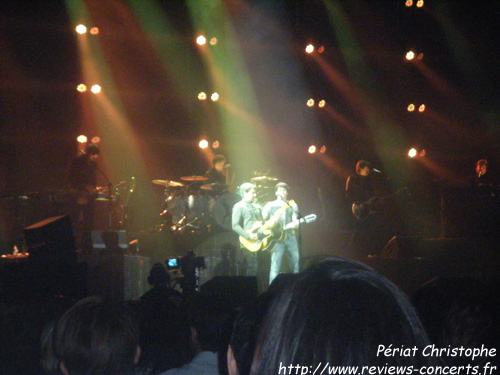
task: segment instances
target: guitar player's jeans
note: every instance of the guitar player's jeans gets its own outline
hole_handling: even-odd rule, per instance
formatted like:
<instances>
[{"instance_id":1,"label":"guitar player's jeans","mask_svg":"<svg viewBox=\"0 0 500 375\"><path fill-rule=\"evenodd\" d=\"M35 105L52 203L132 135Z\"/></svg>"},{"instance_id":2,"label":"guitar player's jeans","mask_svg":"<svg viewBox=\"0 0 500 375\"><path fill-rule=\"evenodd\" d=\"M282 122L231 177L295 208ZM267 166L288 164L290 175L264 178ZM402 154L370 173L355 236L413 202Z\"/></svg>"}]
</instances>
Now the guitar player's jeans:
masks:
<instances>
[{"instance_id":1,"label":"guitar player's jeans","mask_svg":"<svg viewBox=\"0 0 500 375\"><path fill-rule=\"evenodd\" d=\"M271 284L274 279L280 272L282 262L282 258L286 249L288 255L289 261L290 271L293 273L299 273L299 251L297 239L295 233L292 234L287 234L286 238L284 242L276 242L272 249L271 264L270 269L269 284Z\"/></svg>"}]
</instances>

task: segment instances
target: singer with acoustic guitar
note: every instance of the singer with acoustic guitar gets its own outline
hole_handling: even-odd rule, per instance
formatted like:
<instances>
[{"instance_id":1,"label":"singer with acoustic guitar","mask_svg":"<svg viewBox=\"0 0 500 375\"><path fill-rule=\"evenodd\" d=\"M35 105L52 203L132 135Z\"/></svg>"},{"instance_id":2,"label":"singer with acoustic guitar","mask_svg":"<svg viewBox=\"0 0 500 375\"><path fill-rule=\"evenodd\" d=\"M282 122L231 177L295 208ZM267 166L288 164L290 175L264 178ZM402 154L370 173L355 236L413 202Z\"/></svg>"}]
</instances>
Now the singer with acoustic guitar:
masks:
<instances>
[{"instance_id":1,"label":"singer with acoustic guitar","mask_svg":"<svg viewBox=\"0 0 500 375\"><path fill-rule=\"evenodd\" d=\"M283 255L286 250L288 255L290 271L293 273L299 273L299 248L296 233L299 223L298 205L293 201L288 201L288 195L289 185L284 182L279 182L275 187L276 200L267 203L263 209L263 217L265 221L275 217L276 213L281 213L278 217L274 219L277 223L270 223L280 227L283 233L280 241L275 242L272 248L269 282L271 284L275 277L280 273Z\"/></svg>"}]
</instances>

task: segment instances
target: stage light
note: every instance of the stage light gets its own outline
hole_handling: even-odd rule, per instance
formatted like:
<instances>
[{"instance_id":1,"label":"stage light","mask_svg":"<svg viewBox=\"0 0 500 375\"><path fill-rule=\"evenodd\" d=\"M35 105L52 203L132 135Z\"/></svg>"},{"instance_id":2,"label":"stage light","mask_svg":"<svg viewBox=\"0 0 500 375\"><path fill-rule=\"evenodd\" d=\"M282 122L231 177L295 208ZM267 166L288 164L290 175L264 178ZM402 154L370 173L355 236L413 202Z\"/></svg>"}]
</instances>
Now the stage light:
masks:
<instances>
[{"instance_id":1,"label":"stage light","mask_svg":"<svg viewBox=\"0 0 500 375\"><path fill-rule=\"evenodd\" d=\"M90 30L90 34L94 35L98 35L99 33L99 28L97 27L92 27Z\"/></svg>"},{"instance_id":2,"label":"stage light","mask_svg":"<svg viewBox=\"0 0 500 375\"><path fill-rule=\"evenodd\" d=\"M214 46L216 45L218 41L216 40L218 39L214 37L210 39L210 45Z\"/></svg>"},{"instance_id":3,"label":"stage light","mask_svg":"<svg viewBox=\"0 0 500 375\"><path fill-rule=\"evenodd\" d=\"M419 53L417 56L418 61L419 60L422 60L424 56L424 54L423 53Z\"/></svg>"},{"instance_id":4,"label":"stage light","mask_svg":"<svg viewBox=\"0 0 500 375\"><path fill-rule=\"evenodd\" d=\"M310 145L312 146L309 146L308 151L311 155L312 154L316 153L317 149L315 145Z\"/></svg>"},{"instance_id":5,"label":"stage light","mask_svg":"<svg viewBox=\"0 0 500 375\"><path fill-rule=\"evenodd\" d=\"M216 92L214 92L211 96L211 100L214 101L214 102L219 100L219 94Z\"/></svg>"},{"instance_id":6,"label":"stage light","mask_svg":"<svg viewBox=\"0 0 500 375\"><path fill-rule=\"evenodd\" d=\"M202 149L206 149L208 146L208 141L204 139L199 142L199 147Z\"/></svg>"},{"instance_id":7,"label":"stage light","mask_svg":"<svg viewBox=\"0 0 500 375\"><path fill-rule=\"evenodd\" d=\"M426 108L425 104L421 104L418 109L420 113L421 112L424 112Z\"/></svg>"},{"instance_id":8,"label":"stage light","mask_svg":"<svg viewBox=\"0 0 500 375\"><path fill-rule=\"evenodd\" d=\"M318 49L318 53L320 53L320 54L324 52L325 51L325 47L324 46L320 46Z\"/></svg>"},{"instance_id":9,"label":"stage light","mask_svg":"<svg viewBox=\"0 0 500 375\"><path fill-rule=\"evenodd\" d=\"M415 53L414 52L410 50L410 52L409 50L406 54L406 59L409 61L413 60L415 56Z\"/></svg>"},{"instance_id":10,"label":"stage light","mask_svg":"<svg viewBox=\"0 0 500 375\"><path fill-rule=\"evenodd\" d=\"M413 104L409 104L407 108L408 112L413 112L415 109L415 105Z\"/></svg>"},{"instance_id":11,"label":"stage light","mask_svg":"<svg viewBox=\"0 0 500 375\"><path fill-rule=\"evenodd\" d=\"M308 44L305 49L306 53L310 54L310 53L314 52L315 47L311 44Z\"/></svg>"},{"instance_id":12,"label":"stage light","mask_svg":"<svg viewBox=\"0 0 500 375\"><path fill-rule=\"evenodd\" d=\"M314 98L313 100L312 98L307 101L307 106L309 107L313 107L315 103Z\"/></svg>"},{"instance_id":13,"label":"stage light","mask_svg":"<svg viewBox=\"0 0 500 375\"><path fill-rule=\"evenodd\" d=\"M320 153L324 154L325 152L326 154L326 147L324 144L320 149Z\"/></svg>"},{"instance_id":14,"label":"stage light","mask_svg":"<svg viewBox=\"0 0 500 375\"><path fill-rule=\"evenodd\" d=\"M212 145L212 148L216 149L219 148L220 144L219 145L219 141L214 141Z\"/></svg>"},{"instance_id":15,"label":"stage light","mask_svg":"<svg viewBox=\"0 0 500 375\"><path fill-rule=\"evenodd\" d=\"M422 149L419 155L421 157L425 157L426 155L426 150L424 149Z\"/></svg>"},{"instance_id":16,"label":"stage light","mask_svg":"<svg viewBox=\"0 0 500 375\"><path fill-rule=\"evenodd\" d=\"M91 87L91 92L95 94L97 94L101 92L102 90L101 86L96 84Z\"/></svg>"},{"instance_id":17,"label":"stage light","mask_svg":"<svg viewBox=\"0 0 500 375\"><path fill-rule=\"evenodd\" d=\"M85 135L79 135L77 138L77 142L82 144L86 143L88 139L87 138Z\"/></svg>"},{"instance_id":18,"label":"stage light","mask_svg":"<svg viewBox=\"0 0 500 375\"><path fill-rule=\"evenodd\" d=\"M86 25L80 24L76 26L76 29L75 27L77 33L81 34L85 34L87 31L87 27L85 26Z\"/></svg>"},{"instance_id":19,"label":"stage light","mask_svg":"<svg viewBox=\"0 0 500 375\"><path fill-rule=\"evenodd\" d=\"M408 156L411 158L413 158L417 156L417 150L415 148L411 148L408 152Z\"/></svg>"},{"instance_id":20,"label":"stage light","mask_svg":"<svg viewBox=\"0 0 500 375\"><path fill-rule=\"evenodd\" d=\"M197 37L196 42L197 44L201 46L206 44L206 40L205 36L201 35Z\"/></svg>"},{"instance_id":21,"label":"stage light","mask_svg":"<svg viewBox=\"0 0 500 375\"><path fill-rule=\"evenodd\" d=\"M82 93L87 91L87 86L84 84L79 84L77 87L77 91L81 92Z\"/></svg>"},{"instance_id":22,"label":"stage light","mask_svg":"<svg viewBox=\"0 0 500 375\"><path fill-rule=\"evenodd\" d=\"M322 108L326 105L326 101L324 100L320 100L318 103L318 107Z\"/></svg>"},{"instance_id":23,"label":"stage light","mask_svg":"<svg viewBox=\"0 0 500 375\"><path fill-rule=\"evenodd\" d=\"M424 1L422 0L418 0L416 4L417 7L420 8L424 6Z\"/></svg>"},{"instance_id":24,"label":"stage light","mask_svg":"<svg viewBox=\"0 0 500 375\"><path fill-rule=\"evenodd\" d=\"M101 137L95 136L94 136L91 141L91 143L96 144L97 144L101 141L100 138Z\"/></svg>"},{"instance_id":25,"label":"stage light","mask_svg":"<svg viewBox=\"0 0 500 375\"><path fill-rule=\"evenodd\" d=\"M202 101L206 100L207 96L205 92L201 92L198 94L198 98L201 102Z\"/></svg>"},{"instance_id":26,"label":"stage light","mask_svg":"<svg viewBox=\"0 0 500 375\"><path fill-rule=\"evenodd\" d=\"M407 0L405 3L406 7L411 7L413 5L413 1L411 0Z\"/></svg>"}]
</instances>

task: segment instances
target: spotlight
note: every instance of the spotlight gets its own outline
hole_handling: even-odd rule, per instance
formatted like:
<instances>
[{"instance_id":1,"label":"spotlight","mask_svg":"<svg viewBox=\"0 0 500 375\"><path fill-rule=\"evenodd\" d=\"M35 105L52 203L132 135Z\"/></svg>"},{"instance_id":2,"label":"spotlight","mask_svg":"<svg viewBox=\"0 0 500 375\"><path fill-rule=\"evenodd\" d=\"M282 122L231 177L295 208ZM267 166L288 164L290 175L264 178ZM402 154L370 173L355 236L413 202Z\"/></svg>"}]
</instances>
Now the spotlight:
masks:
<instances>
[{"instance_id":1,"label":"spotlight","mask_svg":"<svg viewBox=\"0 0 500 375\"><path fill-rule=\"evenodd\" d=\"M102 90L101 86L96 84L91 87L91 92L95 94L97 94L101 92Z\"/></svg>"},{"instance_id":2,"label":"spotlight","mask_svg":"<svg viewBox=\"0 0 500 375\"><path fill-rule=\"evenodd\" d=\"M320 153L324 154L325 152L326 154L326 147L324 144L320 149Z\"/></svg>"},{"instance_id":3,"label":"spotlight","mask_svg":"<svg viewBox=\"0 0 500 375\"><path fill-rule=\"evenodd\" d=\"M95 136L94 136L91 141L91 143L96 144L97 144L101 141L100 138L101 137Z\"/></svg>"},{"instance_id":4,"label":"spotlight","mask_svg":"<svg viewBox=\"0 0 500 375\"><path fill-rule=\"evenodd\" d=\"M75 29L78 34L85 34L87 31L87 27L85 25L81 24L80 24L78 25L77 25Z\"/></svg>"},{"instance_id":5,"label":"spotlight","mask_svg":"<svg viewBox=\"0 0 500 375\"><path fill-rule=\"evenodd\" d=\"M415 109L415 105L413 104L409 104L407 108L408 112L413 112Z\"/></svg>"},{"instance_id":6,"label":"spotlight","mask_svg":"<svg viewBox=\"0 0 500 375\"><path fill-rule=\"evenodd\" d=\"M315 103L314 98L313 100L312 98L307 101L307 106L309 107L313 107Z\"/></svg>"},{"instance_id":7,"label":"spotlight","mask_svg":"<svg viewBox=\"0 0 500 375\"><path fill-rule=\"evenodd\" d=\"M409 61L413 60L415 56L415 53L414 52L410 50L410 52L409 50L406 54L406 59Z\"/></svg>"},{"instance_id":8,"label":"spotlight","mask_svg":"<svg viewBox=\"0 0 500 375\"><path fill-rule=\"evenodd\" d=\"M214 101L214 102L219 100L219 94L216 92L214 92L211 96L211 100Z\"/></svg>"},{"instance_id":9,"label":"spotlight","mask_svg":"<svg viewBox=\"0 0 500 375\"><path fill-rule=\"evenodd\" d=\"M82 93L87 91L87 86L84 84L79 84L77 87L77 91L81 92Z\"/></svg>"},{"instance_id":10,"label":"spotlight","mask_svg":"<svg viewBox=\"0 0 500 375\"><path fill-rule=\"evenodd\" d=\"M213 142L212 147L215 149L219 148L220 144L219 145L219 140L218 142L217 140Z\"/></svg>"},{"instance_id":11,"label":"spotlight","mask_svg":"<svg viewBox=\"0 0 500 375\"><path fill-rule=\"evenodd\" d=\"M202 101L206 100L207 96L205 92L201 92L198 94L198 98L201 102Z\"/></svg>"},{"instance_id":12,"label":"spotlight","mask_svg":"<svg viewBox=\"0 0 500 375\"><path fill-rule=\"evenodd\" d=\"M422 149L419 155L421 157L425 157L426 155L426 150L424 149Z\"/></svg>"},{"instance_id":13,"label":"spotlight","mask_svg":"<svg viewBox=\"0 0 500 375\"><path fill-rule=\"evenodd\" d=\"M421 112L424 112L426 108L425 104L421 104L418 109L420 113Z\"/></svg>"},{"instance_id":14,"label":"spotlight","mask_svg":"<svg viewBox=\"0 0 500 375\"><path fill-rule=\"evenodd\" d=\"M320 100L318 103L318 107L323 108L325 106L326 102L325 100Z\"/></svg>"},{"instance_id":15,"label":"spotlight","mask_svg":"<svg viewBox=\"0 0 500 375\"><path fill-rule=\"evenodd\" d=\"M217 38L213 37L212 39L211 37L209 44L210 42L210 45L214 46L216 45L218 41L217 42Z\"/></svg>"},{"instance_id":16,"label":"spotlight","mask_svg":"<svg viewBox=\"0 0 500 375\"><path fill-rule=\"evenodd\" d=\"M324 46L320 46L318 49L318 53L320 53L320 54L324 52L325 51L325 47Z\"/></svg>"},{"instance_id":17,"label":"spotlight","mask_svg":"<svg viewBox=\"0 0 500 375\"><path fill-rule=\"evenodd\" d=\"M308 151L311 155L312 154L316 153L317 149L315 145L310 145L312 146L309 146Z\"/></svg>"},{"instance_id":18,"label":"spotlight","mask_svg":"<svg viewBox=\"0 0 500 375\"><path fill-rule=\"evenodd\" d=\"M413 158L417 156L417 150L415 148L411 148L408 152L408 156L411 158Z\"/></svg>"},{"instance_id":19,"label":"spotlight","mask_svg":"<svg viewBox=\"0 0 500 375\"><path fill-rule=\"evenodd\" d=\"M98 27L92 27L90 30L90 34L94 35L98 35L99 33L100 32Z\"/></svg>"},{"instance_id":20,"label":"spotlight","mask_svg":"<svg viewBox=\"0 0 500 375\"><path fill-rule=\"evenodd\" d=\"M405 3L406 7L411 7L413 5L413 1L411 0L407 0Z\"/></svg>"},{"instance_id":21,"label":"spotlight","mask_svg":"<svg viewBox=\"0 0 500 375\"><path fill-rule=\"evenodd\" d=\"M311 44L308 44L305 49L306 53L310 54L310 53L314 52L315 47Z\"/></svg>"},{"instance_id":22,"label":"spotlight","mask_svg":"<svg viewBox=\"0 0 500 375\"><path fill-rule=\"evenodd\" d=\"M419 53L417 56L418 61L419 60L422 60L424 56L424 54L423 53Z\"/></svg>"},{"instance_id":23,"label":"spotlight","mask_svg":"<svg viewBox=\"0 0 500 375\"><path fill-rule=\"evenodd\" d=\"M199 147L202 149L206 149L208 146L208 141L204 139L199 142Z\"/></svg>"},{"instance_id":24,"label":"spotlight","mask_svg":"<svg viewBox=\"0 0 500 375\"><path fill-rule=\"evenodd\" d=\"M205 36L201 35L197 37L196 42L197 44L201 46L206 44L206 40Z\"/></svg>"},{"instance_id":25,"label":"spotlight","mask_svg":"<svg viewBox=\"0 0 500 375\"><path fill-rule=\"evenodd\" d=\"M79 135L77 138L77 142L83 144L87 142L87 137L84 135Z\"/></svg>"},{"instance_id":26,"label":"spotlight","mask_svg":"<svg viewBox=\"0 0 500 375\"><path fill-rule=\"evenodd\" d=\"M424 1L422 0L418 0L416 4L417 7L420 8L424 6Z\"/></svg>"}]
</instances>

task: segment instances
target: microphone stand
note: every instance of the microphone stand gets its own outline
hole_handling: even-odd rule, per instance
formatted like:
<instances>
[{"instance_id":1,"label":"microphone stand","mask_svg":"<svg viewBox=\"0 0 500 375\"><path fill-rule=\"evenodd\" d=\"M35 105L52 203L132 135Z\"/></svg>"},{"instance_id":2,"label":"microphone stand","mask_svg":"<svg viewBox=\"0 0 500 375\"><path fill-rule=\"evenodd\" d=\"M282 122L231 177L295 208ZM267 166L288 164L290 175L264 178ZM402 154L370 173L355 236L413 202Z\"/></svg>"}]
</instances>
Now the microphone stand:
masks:
<instances>
[{"instance_id":1,"label":"microphone stand","mask_svg":"<svg viewBox=\"0 0 500 375\"><path fill-rule=\"evenodd\" d=\"M108 230L111 230L112 228L112 191L116 188L104 172L96 165L96 169L106 181L108 186L108 195L107 193L108 199Z\"/></svg>"},{"instance_id":2,"label":"microphone stand","mask_svg":"<svg viewBox=\"0 0 500 375\"><path fill-rule=\"evenodd\" d=\"M300 261L302 258L302 239L301 224L300 220L303 219L303 216L298 209L296 209L290 204L290 200L287 200L282 197L281 198L287 205L289 207L297 214L298 222L298 228L297 240L299 256L299 270L300 268Z\"/></svg>"}]
</instances>

